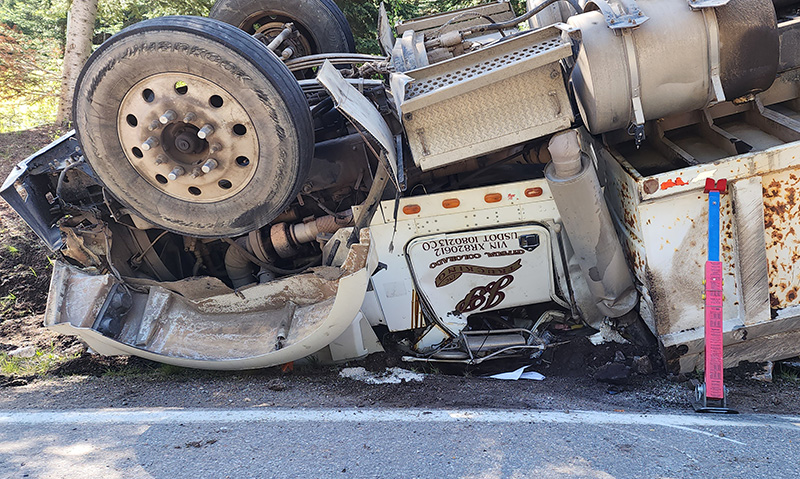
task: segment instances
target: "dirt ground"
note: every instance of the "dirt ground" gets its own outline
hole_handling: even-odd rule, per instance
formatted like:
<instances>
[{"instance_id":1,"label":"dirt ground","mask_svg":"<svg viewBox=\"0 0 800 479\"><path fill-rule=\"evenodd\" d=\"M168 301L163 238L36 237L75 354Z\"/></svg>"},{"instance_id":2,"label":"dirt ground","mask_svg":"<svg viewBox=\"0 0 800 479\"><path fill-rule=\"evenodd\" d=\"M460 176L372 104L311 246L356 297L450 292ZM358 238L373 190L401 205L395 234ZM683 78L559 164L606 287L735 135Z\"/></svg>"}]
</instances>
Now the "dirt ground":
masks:
<instances>
[{"instance_id":1,"label":"dirt ground","mask_svg":"<svg viewBox=\"0 0 800 479\"><path fill-rule=\"evenodd\" d=\"M547 377L544 381L501 381L484 377L497 369L427 367L402 363L393 355L379 354L342 366L297 366L289 372L276 367L257 371L224 373L182 369L129 357L110 358L87 354L76 340L45 330L41 325L49 282L51 253L4 202L0 202L0 364L12 365L0 372L0 408L143 407L411 407L420 408L583 409L639 411L690 410L693 377L666 375L657 351L638 350L630 345L605 344L594 348L583 335L576 335L569 343L547 351L533 368ZM750 379L761 367L748 364L726 372L731 406L748 413L797 414L800 410L800 371L786 362L775 366L772 383ZM0 134L0 179L4 179L15 164L63 133L56 127L43 127L28 131ZM394 366L425 373L423 381L374 385L339 376L343 367L361 367L378 373ZM633 373L622 385L596 381L596 376L612 362L622 368L633 367L634 358L645 356L653 366L653 373ZM45 366L34 371L17 369L7 353L31 345L39 358L51 358ZM507 371L519 365L504 364Z\"/></svg>"}]
</instances>

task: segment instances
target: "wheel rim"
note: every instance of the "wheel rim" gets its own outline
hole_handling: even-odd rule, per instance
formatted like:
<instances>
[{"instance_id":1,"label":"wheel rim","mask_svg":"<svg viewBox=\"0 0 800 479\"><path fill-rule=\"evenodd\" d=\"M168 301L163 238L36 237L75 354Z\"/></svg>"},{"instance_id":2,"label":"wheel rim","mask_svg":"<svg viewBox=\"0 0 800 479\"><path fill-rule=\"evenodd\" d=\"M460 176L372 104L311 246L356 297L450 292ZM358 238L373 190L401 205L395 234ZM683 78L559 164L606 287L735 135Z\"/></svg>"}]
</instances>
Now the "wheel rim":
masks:
<instances>
[{"instance_id":1,"label":"wheel rim","mask_svg":"<svg viewBox=\"0 0 800 479\"><path fill-rule=\"evenodd\" d=\"M255 174L260 156L257 135L252 121L243 105L224 88L204 78L184 73L169 72L153 75L138 82L129 90L121 102L117 122L119 139L127 159L140 176L157 189L173 197L190 202L209 203L232 197L246 187Z\"/></svg>"}]
</instances>

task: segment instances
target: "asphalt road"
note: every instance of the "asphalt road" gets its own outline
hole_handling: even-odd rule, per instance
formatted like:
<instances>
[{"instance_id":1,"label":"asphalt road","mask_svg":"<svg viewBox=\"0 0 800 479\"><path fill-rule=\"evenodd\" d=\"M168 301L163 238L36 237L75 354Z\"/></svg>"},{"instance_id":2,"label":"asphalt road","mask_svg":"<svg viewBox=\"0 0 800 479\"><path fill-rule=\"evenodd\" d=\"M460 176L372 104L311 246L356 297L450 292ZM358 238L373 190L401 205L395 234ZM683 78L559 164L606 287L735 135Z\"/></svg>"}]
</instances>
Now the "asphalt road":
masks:
<instances>
[{"instance_id":1,"label":"asphalt road","mask_svg":"<svg viewBox=\"0 0 800 479\"><path fill-rule=\"evenodd\" d=\"M383 409L284 409L266 408L230 410L188 409L109 409L0 411L0 478L282 478L542 478L569 477L592 478L649 478L720 477L775 478L800 476L797 458L800 444L800 418L762 415L718 416L683 414L640 414L610 412Z\"/></svg>"}]
</instances>

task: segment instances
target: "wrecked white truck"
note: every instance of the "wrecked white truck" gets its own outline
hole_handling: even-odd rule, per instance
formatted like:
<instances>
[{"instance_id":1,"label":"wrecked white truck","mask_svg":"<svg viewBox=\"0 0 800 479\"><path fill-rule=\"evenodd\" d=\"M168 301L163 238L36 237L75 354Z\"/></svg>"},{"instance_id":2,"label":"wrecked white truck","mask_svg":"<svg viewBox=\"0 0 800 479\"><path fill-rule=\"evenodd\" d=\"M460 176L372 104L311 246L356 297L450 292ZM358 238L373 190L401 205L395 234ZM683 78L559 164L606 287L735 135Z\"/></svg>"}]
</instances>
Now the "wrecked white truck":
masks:
<instances>
[{"instance_id":1,"label":"wrecked white truck","mask_svg":"<svg viewBox=\"0 0 800 479\"><path fill-rule=\"evenodd\" d=\"M219 0L209 18L165 17L130 26L101 45L83 68L74 102L74 131L19 164L2 186L2 196L57 255L44 324L61 333L77 335L100 355L133 355L176 365L209 369L261 368L311 357L338 362L390 347L410 361L477 363L514 357L535 357L560 342L559 333L579 323L596 329L601 341L657 337L669 371L703 369L703 267L709 248L707 180L728 182L720 203L721 258L724 278L723 325L726 364L786 358L800 354L800 202L800 12L792 0L614 0L533 2L521 17L505 1L416 19L391 27L382 11L378 35L386 56L357 55L346 18L331 0Z\"/></svg>"}]
</instances>

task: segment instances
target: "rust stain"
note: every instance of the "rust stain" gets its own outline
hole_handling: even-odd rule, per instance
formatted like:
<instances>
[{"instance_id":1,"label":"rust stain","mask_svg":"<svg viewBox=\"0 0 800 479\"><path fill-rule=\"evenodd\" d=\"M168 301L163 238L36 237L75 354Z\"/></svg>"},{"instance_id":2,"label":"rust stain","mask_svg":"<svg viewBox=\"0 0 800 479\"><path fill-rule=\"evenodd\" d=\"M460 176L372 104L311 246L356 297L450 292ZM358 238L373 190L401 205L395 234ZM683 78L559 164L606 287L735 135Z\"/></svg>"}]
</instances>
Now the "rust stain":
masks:
<instances>
[{"instance_id":1,"label":"rust stain","mask_svg":"<svg viewBox=\"0 0 800 479\"><path fill-rule=\"evenodd\" d=\"M655 193L658 189L658 181L655 179L651 178L651 179L646 180L643 185L643 189L646 194L650 194Z\"/></svg>"},{"instance_id":2,"label":"rust stain","mask_svg":"<svg viewBox=\"0 0 800 479\"><path fill-rule=\"evenodd\" d=\"M770 304L773 309L780 309L791 305L800 303L800 299L797 289L793 285L797 280L796 265L800 259L800 241L797 237L794 225L800 218L800 207L797 188L798 176L793 173L780 173L771 178L765 178L762 187L764 206L764 215L765 239L767 244L768 272L770 280Z\"/></svg>"}]
</instances>

